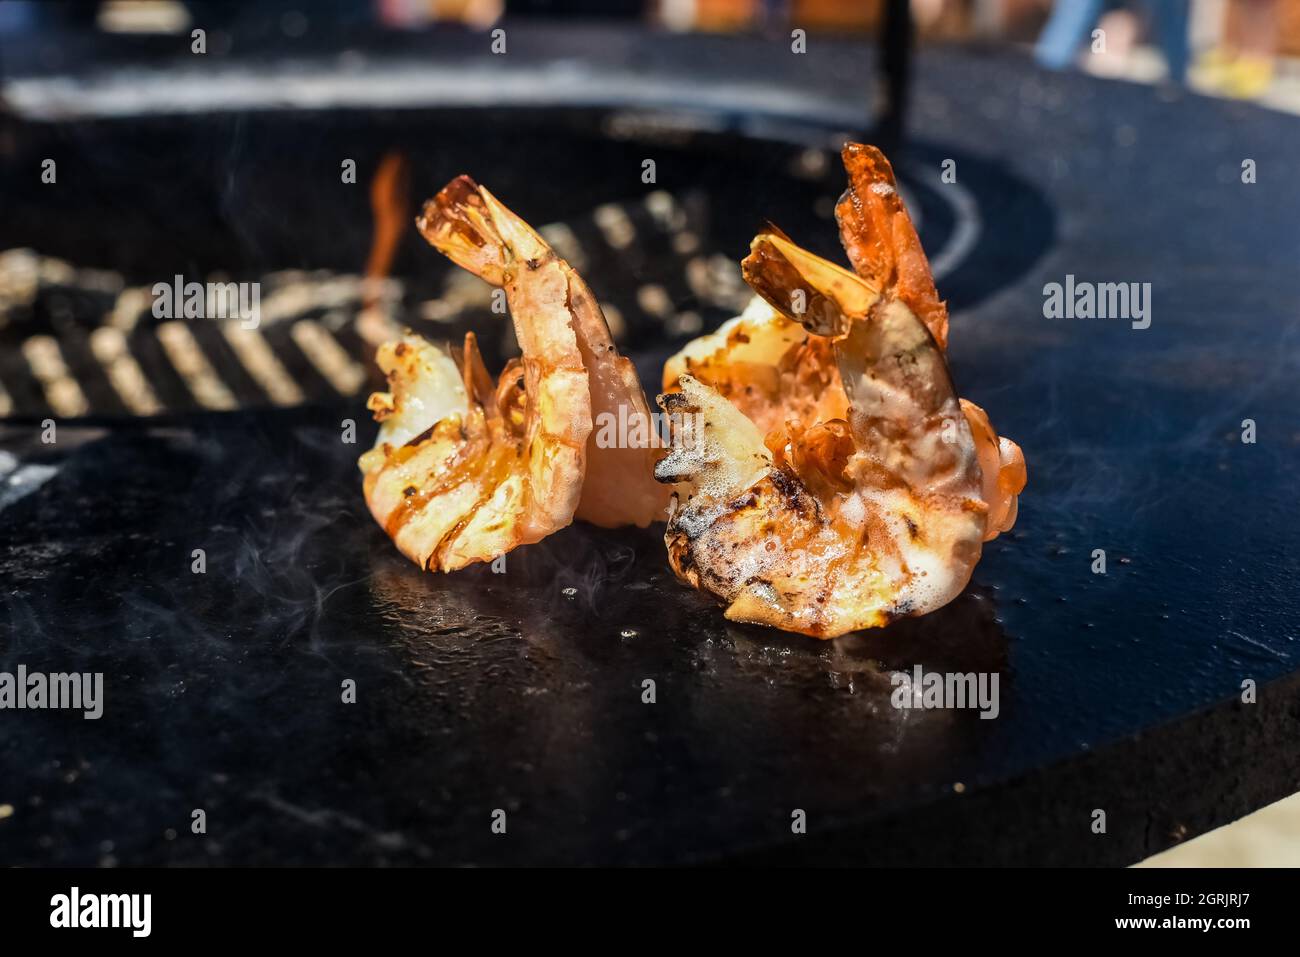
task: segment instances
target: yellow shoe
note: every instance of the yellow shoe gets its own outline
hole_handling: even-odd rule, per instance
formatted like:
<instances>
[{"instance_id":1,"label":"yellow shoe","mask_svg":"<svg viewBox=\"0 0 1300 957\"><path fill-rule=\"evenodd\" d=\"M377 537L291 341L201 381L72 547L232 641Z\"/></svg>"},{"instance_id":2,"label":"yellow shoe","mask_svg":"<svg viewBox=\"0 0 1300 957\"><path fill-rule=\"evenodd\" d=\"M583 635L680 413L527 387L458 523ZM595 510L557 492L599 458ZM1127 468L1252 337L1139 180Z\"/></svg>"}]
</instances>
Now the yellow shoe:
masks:
<instances>
[{"instance_id":1,"label":"yellow shoe","mask_svg":"<svg viewBox=\"0 0 1300 957\"><path fill-rule=\"evenodd\" d=\"M1206 52L1197 60L1195 71L1204 84L1217 90L1224 90L1233 63L1233 59L1229 52L1220 47L1216 47Z\"/></svg>"},{"instance_id":2,"label":"yellow shoe","mask_svg":"<svg viewBox=\"0 0 1300 957\"><path fill-rule=\"evenodd\" d=\"M1253 99L1264 93L1272 84L1274 76L1274 64L1270 58L1248 55L1243 55L1232 64L1225 85L1225 91L1231 96L1244 99Z\"/></svg>"}]
</instances>

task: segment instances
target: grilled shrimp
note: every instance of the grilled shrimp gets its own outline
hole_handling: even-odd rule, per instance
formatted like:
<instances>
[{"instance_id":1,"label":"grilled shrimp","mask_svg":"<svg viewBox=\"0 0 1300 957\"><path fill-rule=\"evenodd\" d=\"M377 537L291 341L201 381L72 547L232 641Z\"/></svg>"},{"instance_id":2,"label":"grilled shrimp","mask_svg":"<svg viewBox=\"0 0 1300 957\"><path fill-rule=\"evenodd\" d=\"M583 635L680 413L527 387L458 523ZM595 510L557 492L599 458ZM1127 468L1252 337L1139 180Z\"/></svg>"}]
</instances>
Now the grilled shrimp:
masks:
<instances>
[{"instance_id":1,"label":"grilled shrimp","mask_svg":"<svg viewBox=\"0 0 1300 957\"><path fill-rule=\"evenodd\" d=\"M463 268L504 289L523 356L509 362L494 386L471 332L459 351L432 345L413 333L379 348L376 361L389 378L389 391L372 394L368 404L381 424L376 446L361 457L365 497L374 517L406 556L427 569L448 571L495 558L519 545L536 542L570 523L576 515L601 524L649 523L668 495L652 481L653 449L594 447L593 414L614 411L624 402L634 412L649 409L630 364L616 353L597 304L583 281L528 225L464 175L427 203L417 226L428 241ZM584 487L584 478L621 482L625 495L611 504L607 490Z\"/></svg>"},{"instance_id":2,"label":"grilled shrimp","mask_svg":"<svg viewBox=\"0 0 1300 957\"><path fill-rule=\"evenodd\" d=\"M827 637L937 609L964 589L985 541L1012 525L1025 474L1019 447L995 435L982 409L957 399L942 355L948 320L883 156L871 148L852 145L844 151L851 187L836 209L858 276L803 250L773 227L757 236L741 269L761 298L711 336L701 337L668 362L660 404L667 412L703 415L702 442L671 452L656 469L660 481L681 483L666 533L670 562L680 578L726 602L726 617Z\"/></svg>"},{"instance_id":3,"label":"grilled shrimp","mask_svg":"<svg viewBox=\"0 0 1300 957\"><path fill-rule=\"evenodd\" d=\"M898 301L882 301L866 321L858 322L833 347L848 404L848 419L834 418L806 426L794 420L764 436L736 406L688 374L679 379L681 391L659 397L666 413L703 415L700 440L692 447L674 448L656 467L661 482L684 483L665 531L670 563L680 578L726 602L726 617L827 638L942 607L963 589L980 554L989 509L981 497L981 475L974 442L950 383L938 345L917 317Z\"/></svg>"}]
</instances>

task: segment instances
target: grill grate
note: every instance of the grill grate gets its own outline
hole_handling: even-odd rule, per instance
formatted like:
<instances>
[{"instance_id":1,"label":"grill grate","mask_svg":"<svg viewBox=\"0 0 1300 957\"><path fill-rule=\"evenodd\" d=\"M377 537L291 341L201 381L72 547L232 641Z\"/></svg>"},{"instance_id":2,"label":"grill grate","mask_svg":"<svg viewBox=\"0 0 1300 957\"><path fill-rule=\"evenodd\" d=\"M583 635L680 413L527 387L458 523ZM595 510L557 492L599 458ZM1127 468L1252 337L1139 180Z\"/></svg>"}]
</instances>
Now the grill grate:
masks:
<instances>
[{"instance_id":1,"label":"grill grate","mask_svg":"<svg viewBox=\"0 0 1300 957\"><path fill-rule=\"evenodd\" d=\"M393 277L379 280L331 271L281 270L260 275L260 317L255 329L238 319L155 319L151 286L128 286L119 274L83 267L24 248L0 252L0 416L146 416L173 412L295 405L356 396L370 383L370 358L377 344L409 325L431 338L457 340L470 328L480 335L485 353L499 362L517 350L510 324L491 314L491 288L463 271L445 267L430 249L426 258L439 281ZM736 313L749 297L734 259L704 251L705 201L696 194L681 199L661 190L634 202L605 204L567 223L553 223L539 230L608 300L602 303L616 339L625 347L639 340L661 343L700 333L708 320ZM232 276L212 275L191 281L228 282Z\"/></svg>"}]
</instances>

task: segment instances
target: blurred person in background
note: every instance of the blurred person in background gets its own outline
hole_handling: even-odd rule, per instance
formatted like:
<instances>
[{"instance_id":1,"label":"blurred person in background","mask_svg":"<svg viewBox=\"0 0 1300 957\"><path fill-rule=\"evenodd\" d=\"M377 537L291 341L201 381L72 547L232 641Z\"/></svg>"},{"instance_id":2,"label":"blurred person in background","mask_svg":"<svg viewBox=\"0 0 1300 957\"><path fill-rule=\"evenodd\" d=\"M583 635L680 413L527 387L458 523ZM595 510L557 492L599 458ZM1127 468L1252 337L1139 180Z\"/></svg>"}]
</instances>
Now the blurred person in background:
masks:
<instances>
[{"instance_id":1,"label":"blurred person in background","mask_svg":"<svg viewBox=\"0 0 1300 957\"><path fill-rule=\"evenodd\" d=\"M1278 27L1279 0L1236 0L1222 6L1222 42L1206 54L1200 62L1201 74L1207 86L1226 95L1243 98L1253 98L1260 95L1271 86L1274 77Z\"/></svg>"},{"instance_id":2,"label":"blurred person in background","mask_svg":"<svg viewBox=\"0 0 1300 957\"><path fill-rule=\"evenodd\" d=\"M1104 30L1104 47L1096 52L1107 57L1124 58L1137 38L1139 25L1130 4L1109 0L1057 0L1035 47L1035 57L1042 66L1058 70L1071 66L1105 15ZM1166 61L1169 80L1177 84L1185 83L1190 57L1189 30L1189 0L1144 0L1138 6L1145 8L1154 22L1156 38Z\"/></svg>"}]
</instances>

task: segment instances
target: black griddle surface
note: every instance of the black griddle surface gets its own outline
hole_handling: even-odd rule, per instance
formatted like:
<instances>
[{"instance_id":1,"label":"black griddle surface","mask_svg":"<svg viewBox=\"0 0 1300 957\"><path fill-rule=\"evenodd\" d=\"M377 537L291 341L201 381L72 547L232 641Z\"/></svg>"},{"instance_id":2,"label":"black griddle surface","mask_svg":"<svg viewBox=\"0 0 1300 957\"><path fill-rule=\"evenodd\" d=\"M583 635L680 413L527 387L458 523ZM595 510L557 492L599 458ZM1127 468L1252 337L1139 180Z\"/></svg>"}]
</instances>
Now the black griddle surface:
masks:
<instances>
[{"instance_id":1,"label":"black griddle surface","mask_svg":"<svg viewBox=\"0 0 1300 957\"><path fill-rule=\"evenodd\" d=\"M867 863L1128 863L1293 791L1300 783L1295 492L1300 436L1295 409L1298 212L1288 166L1300 147L1294 120L1192 97L1168 103L1155 90L1037 73L1019 57L923 56L918 85L918 142L899 167L919 180L953 149L1005 170L1048 198L1057 227L1032 268L958 310L950 337L954 379L1026 453L1030 478L1015 531L990 544L966 594L933 616L829 643L727 624L710 601L673 582L657 535L576 527L508 557L506 570L427 576L400 557L365 512L354 462L361 447L340 442L341 420L365 421L360 404L133 422L61 423L57 445L41 446L36 421L5 425L0 447L26 463L55 469L36 490L0 510L3 669L105 671L107 708L99 722L56 711L3 714L0 861L10 864L557 863L834 860ZM890 707L888 671L999 671L1002 713L901 712ZM1042 285L1065 278L1153 283L1153 325L1042 318ZM1258 704L1237 703L1243 679L1259 682ZM1239 183L1241 158L1257 160L1258 184ZM996 206L984 214L992 250L1000 244ZM193 809L206 810L207 835L189 832ZM1257 422L1258 442L1240 442L1242 419ZM206 574L191 573L192 549L206 549ZM507 834L491 833L493 810L507 811ZM791 834L794 810L807 812L808 834ZM1107 834L1093 834L1094 809L1107 811ZM1097 548L1107 551L1107 574L1090 571ZM357 703L341 703L344 680L356 681ZM656 681L656 704L641 702L645 680Z\"/></svg>"}]
</instances>

